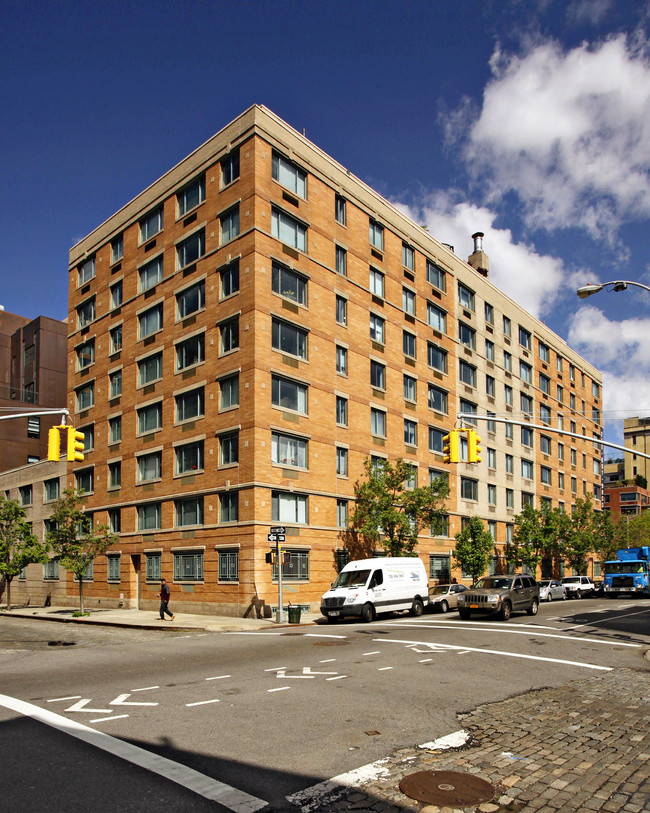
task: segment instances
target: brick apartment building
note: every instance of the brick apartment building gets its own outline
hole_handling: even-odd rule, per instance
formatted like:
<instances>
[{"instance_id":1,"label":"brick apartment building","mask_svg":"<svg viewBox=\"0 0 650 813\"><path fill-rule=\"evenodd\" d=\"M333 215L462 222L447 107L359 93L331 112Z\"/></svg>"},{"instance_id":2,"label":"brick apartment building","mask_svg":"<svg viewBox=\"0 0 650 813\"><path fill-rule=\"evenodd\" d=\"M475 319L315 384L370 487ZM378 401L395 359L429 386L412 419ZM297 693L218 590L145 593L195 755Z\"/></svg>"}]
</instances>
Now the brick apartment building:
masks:
<instances>
[{"instance_id":1,"label":"brick apartment building","mask_svg":"<svg viewBox=\"0 0 650 813\"><path fill-rule=\"evenodd\" d=\"M638 475L645 477L650 483L650 460L637 454L650 454L650 417L633 417L624 419L624 444L630 453L625 455L625 479L632 480Z\"/></svg>"},{"instance_id":2,"label":"brick apartment building","mask_svg":"<svg viewBox=\"0 0 650 813\"><path fill-rule=\"evenodd\" d=\"M260 603L270 608L277 603L276 569L265 561L270 526L285 525L290 562L282 567L292 603L315 608L345 555L341 539L365 457L405 458L416 466L418 486L449 474L448 529L444 536L421 535L418 550L434 580L450 573L450 553L463 519L476 514L485 520L500 549L512 534L514 517L527 502L568 508L577 496L601 497L600 450L590 441L601 434L601 375L559 337L491 284L479 234L467 263L267 109L254 105L73 247L69 265L68 408L87 439L86 459L69 471L69 482L87 491L86 507L121 535L109 558L100 556L87 589L88 607L120 595L127 606L153 607L161 574L171 582L175 609L241 615ZM442 441L461 409L577 432L584 440L502 423L478 423L484 455L481 464L443 464Z\"/></svg>"}]
</instances>

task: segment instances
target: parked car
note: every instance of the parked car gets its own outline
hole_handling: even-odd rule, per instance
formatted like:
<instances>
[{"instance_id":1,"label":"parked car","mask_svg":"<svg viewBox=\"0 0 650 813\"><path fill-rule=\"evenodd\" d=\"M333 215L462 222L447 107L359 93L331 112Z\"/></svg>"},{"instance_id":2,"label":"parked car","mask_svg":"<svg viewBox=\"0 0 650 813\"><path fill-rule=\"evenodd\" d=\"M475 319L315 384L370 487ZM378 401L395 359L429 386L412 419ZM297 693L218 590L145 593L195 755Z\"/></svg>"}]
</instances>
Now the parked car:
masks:
<instances>
[{"instance_id":1,"label":"parked car","mask_svg":"<svg viewBox=\"0 0 650 813\"><path fill-rule=\"evenodd\" d=\"M550 602L554 599L566 600L567 596L566 589L562 583L556 580L543 580L538 582L540 591L539 597L540 601L546 601Z\"/></svg>"},{"instance_id":2,"label":"parked car","mask_svg":"<svg viewBox=\"0 0 650 813\"><path fill-rule=\"evenodd\" d=\"M503 620L508 620L513 611L525 611L530 615L537 615L539 603L539 588L534 578L521 574L514 575L490 576L479 579L474 586L458 595L458 608L461 619L469 619L473 612L485 613L497 615Z\"/></svg>"},{"instance_id":3,"label":"parked car","mask_svg":"<svg viewBox=\"0 0 650 813\"><path fill-rule=\"evenodd\" d=\"M564 585L569 597L579 599L585 597L591 596L594 590L594 585L591 579L586 576L570 576L562 578L562 584Z\"/></svg>"},{"instance_id":4,"label":"parked car","mask_svg":"<svg viewBox=\"0 0 650 813\"><path fill-rule=\"evenodd\" d=\"M430 589L430 599L429 608L433 610L445 613L452 609L457 609L459 594L468 590L465 585L455 583L451 584L439 585Z\"/></svg>"}]
</instances>

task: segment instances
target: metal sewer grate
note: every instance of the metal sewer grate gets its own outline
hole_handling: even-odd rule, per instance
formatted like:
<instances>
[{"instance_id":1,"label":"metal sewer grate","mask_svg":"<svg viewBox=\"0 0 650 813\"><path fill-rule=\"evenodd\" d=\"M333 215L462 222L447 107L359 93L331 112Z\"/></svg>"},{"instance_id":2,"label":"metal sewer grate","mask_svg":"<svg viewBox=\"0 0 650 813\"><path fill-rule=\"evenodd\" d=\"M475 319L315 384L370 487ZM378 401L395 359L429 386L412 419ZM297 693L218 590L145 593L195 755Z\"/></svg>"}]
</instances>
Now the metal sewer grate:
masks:
<instances>
[{"instance_id":1,"label":"metal sewer grate","mask_svg":"<svg viewBox=\"0 0 650 813\"><path fill-rule=\"evenodd\" d=\"M453 771L435 771L425 770L408 775L400 781L399 788L407 796L420 802L441 806L463 807L478 804L492 800L495 794L495 790L492 784L471 774Z\"/></svg>"}]
</instances>

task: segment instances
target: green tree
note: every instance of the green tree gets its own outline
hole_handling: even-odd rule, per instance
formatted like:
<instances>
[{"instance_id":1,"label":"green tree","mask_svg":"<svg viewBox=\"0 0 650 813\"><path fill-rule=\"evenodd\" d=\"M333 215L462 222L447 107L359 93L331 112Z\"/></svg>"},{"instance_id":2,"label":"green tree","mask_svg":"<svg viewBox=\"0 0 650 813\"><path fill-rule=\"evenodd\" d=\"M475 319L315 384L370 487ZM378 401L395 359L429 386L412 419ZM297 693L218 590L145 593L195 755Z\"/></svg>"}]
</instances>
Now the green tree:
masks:
<instances>
[{"instance_id":1,"label":"green tree","mask_svg":"<svg viewBox=\"0 0 650 813\"><path fill-rule=\"evenodd\" d=\"M647 478L641 474L637 474L634 479L634 483L638 486L644 489L647 489Z\"/></svg>"},{"instance_id":2,"label":"green tree","mask_svg":"<svg viewBox=\"0 0 650 813\"><path fill-rule=\"evenodd\" d=\"M526 505L520 514L515 517L515 528L513 538L513 542L506 545L506 559L517 567L524 566L530 569L531 573L536 573L538 567L543 559L552 559L555 565L555 570L559 570L559 563L564 557L565 546L564 541L567 531L567 515L558 508L552 509L544 505L539 509L534 509L531 505Z\"/></svg>"},{"instance_id":3,"label":"green tree","mask_svg":"<svg viewBox=\"0 0 650 813\"><path fill-rule=\"evenodd\" d=\"M447 481L439 477L427 486L411 488L407 485L415 473L415 467L399 457L393 466L388 460L383 460L378 464L367 458L364 462L365 479L354 484L355 507L350 520L351 528L342 533L343 538L356 538L364 541L358 547L372 550L383 539L383 545L390 556L404 556L412 554L416 546L419 532L426 527L431 527L434 533L440 533L443 525L444 501L448 494Z\"/></svg>"},{"instance_id":4,"label":"green tree","mask_svg":"<svg viewBox=\"0 0 650 813\"><path fill-rule=\"evenodd\" d=\"M5 579L7 595L7 609L11 609L11 584L15 576L19 575L23 568L31 563L47 561L48 547L38 541L37 537L32 533L30 525L25 520L25 511L16 500L6 500L3 496L0 500L0 574Z\"/></svg>"},{"instance_id":5,"label":"green tree","mask_svg":"<svg viewBox=\"0 0 650 813\"><path fill-rule=\"evenodd\" d=\"M581 574L586 574L588 554L597 549L599 543L600 517L594 510L592 501L588 498L578 498L573 506L570 523L567 527L567 536L565 540L566 547L565 552L566 558L575 571Z\"/></svg>"},{"instance_id":6,"label":"green tree","mask_svg":"<svg viewBox=\"0 0 650 813\"><path fill-rule=\"evenodd\" d=\"M455 564L461 567L464 572L469 573L474 581L486 572L489 561L494 549L494 540L479 517L475 516L469 519L462 531L455 535L456 543L453 555Z\"/></svg>"},{"instance_id":7,"label":"green tree","mask_svg":"<svg viewBox=\"0 0 650 813\"><path fill-rule=\"evenodd\" d=\"M85 572L96 556L103 554L117 540L117 536L110 533L108 526L100 525L93 528L92 517L85 513L82 503L82 494L72 489L66 489L63 494L54 504L51 519L55 527L47 536L47 540L58 558L61 565L78 579L80 612L84 613L83 590L83 580Z\"/></svg>"},{"instance_id":8,"label":"green tree","mask_svg":"<svg viewBox=\"0 0 650 813\"><path fill-rule=\"evenodd\" d=\"M602 567L606 561L614 559L618 549L616 529L611 519L609 511L595 512L596 522L597 527L594 546L593 550Z\"/></svg>"}]
</instances>

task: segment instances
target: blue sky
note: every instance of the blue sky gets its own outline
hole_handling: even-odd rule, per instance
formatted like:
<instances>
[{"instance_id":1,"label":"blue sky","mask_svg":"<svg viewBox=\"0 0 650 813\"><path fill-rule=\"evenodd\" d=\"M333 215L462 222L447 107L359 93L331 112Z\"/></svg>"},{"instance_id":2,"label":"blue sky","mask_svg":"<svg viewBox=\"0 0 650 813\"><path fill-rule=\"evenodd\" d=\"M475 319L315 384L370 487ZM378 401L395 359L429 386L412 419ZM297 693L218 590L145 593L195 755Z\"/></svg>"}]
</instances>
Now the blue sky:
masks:
<instances>
[{"instance_id":1,"label":"blue sky","mask_svg":"<svg viewBox=\"0 0 650 813\"><path fill-rule=\"evenodd\" d=\"M3 120L0 136L4 195L0 198L0 230L4 246L0 280L0 306L21 315L66 318L68 248L254 102L266 105L420 223L464 258L472 252L471 232L483 230L493 281L547 324L604 373L605 437L620 444L624 415L650 415L650 295L637 287L578 301L574 290L582 283L622 278L650 285L649 239L650 197L650 2L607 0L453 0L261 1L26 2L0 0L0 97Z\"/></svg>"}]
</instances>

